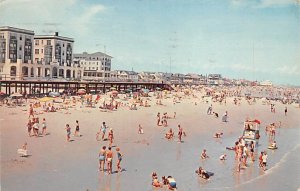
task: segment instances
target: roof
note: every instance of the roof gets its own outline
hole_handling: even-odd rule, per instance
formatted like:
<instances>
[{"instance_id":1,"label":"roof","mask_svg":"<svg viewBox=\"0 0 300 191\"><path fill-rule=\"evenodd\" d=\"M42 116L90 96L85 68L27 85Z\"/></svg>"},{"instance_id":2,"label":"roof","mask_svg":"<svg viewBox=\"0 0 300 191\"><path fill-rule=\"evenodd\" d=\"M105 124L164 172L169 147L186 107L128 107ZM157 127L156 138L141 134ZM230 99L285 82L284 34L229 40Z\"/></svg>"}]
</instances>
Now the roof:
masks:
<instances>
[{"instance_id":1,"label":"roof","mask_svg":"<svg viewBox=\"0 0 300 191\"><path fill-rule=\"evenodd\" d=\"M36 35L35 34L34 39L54 39L66 41L70 42L74 42L74 39L72 38L59 36L53 35Z\"/></svg>"},{"instance_id":2,"label":"roof","mask_svg":"<svg viewBox=\"0 0 300 191\"><path fill-rule=\"evenodd\" d=\"M6 31L13 32L22 33L30 35L34 35L34 31L30 30L23 29L11 27L9 26L0 26L0 31Z\"/></svg>"},{"instance_id":3,"label":"roof","mask_svg":"<svg viewBox=\"0 0 300 191\"><path fill-rule=\"evenodd\" d=\"M89 54L86 52L82 52L84 53L78 53L74 54L74 58L77 57L81 57L85 58L90 57L99 57L114 58L111 56L101 52L97 52Z\"/></svg>"}]
</instances>

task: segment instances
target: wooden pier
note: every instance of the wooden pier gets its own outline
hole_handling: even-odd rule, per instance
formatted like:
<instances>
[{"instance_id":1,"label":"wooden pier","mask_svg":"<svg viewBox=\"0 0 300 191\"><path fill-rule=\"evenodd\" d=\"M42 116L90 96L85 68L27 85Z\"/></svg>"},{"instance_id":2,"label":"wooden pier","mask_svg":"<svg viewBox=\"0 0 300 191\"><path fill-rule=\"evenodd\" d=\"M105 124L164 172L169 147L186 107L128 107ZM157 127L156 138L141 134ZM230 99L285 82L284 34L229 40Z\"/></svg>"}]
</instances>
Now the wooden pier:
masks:
<instances>
[{"instance_id":1,"label":"wooden pier","mask_svg":"<svg viewBox=\"0 0 300 191\"><path fill-rule=\"evenodd\" d=\"M136 90L144 88L151 90L158 88L163 89L169 89L171 88L169 84L162 83L146 82L77 82L69 81L71 82L53 81L10 81L0 80L1 91L9 95L16 92L22 93L26 92L28 94L35 94L37 93L42 94L46 94L50 92L57 92L68 91L76 92L80 89L85 89L87 93L98 93L100 92L105 93L109 91L113 88L118 91L124 91L128 89Z\"/></svg>"}]
</instances>

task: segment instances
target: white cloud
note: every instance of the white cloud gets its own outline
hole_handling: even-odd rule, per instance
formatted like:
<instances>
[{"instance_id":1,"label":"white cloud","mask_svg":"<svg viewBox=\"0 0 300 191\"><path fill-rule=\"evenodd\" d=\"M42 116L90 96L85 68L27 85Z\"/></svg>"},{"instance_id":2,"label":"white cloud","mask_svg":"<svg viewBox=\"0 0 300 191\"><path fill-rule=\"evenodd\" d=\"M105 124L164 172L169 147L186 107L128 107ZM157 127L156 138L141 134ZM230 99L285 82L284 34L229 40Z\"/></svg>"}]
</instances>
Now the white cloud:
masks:
<instances>
[{"instance_id":1,"label":"white cloud","mask_svg":"<svg viewBox=\"0 0 300 191\"><path fill-rule=\"evenodd\" d=\"M295 75L299 76L300 74L300 65L289 66L285 65L284 66L278 67L274 70L276 71L280 73L280 74L289 75Z\"/></svg>"},{"instance_id":2,"label":"white cloud","mask_svg":"<svg viewBox=\"0 0 300 191\"><path fill-rule=\"evenodd\" d=\"M244 7L261 8L277 7L281 7L286 6L293 4L300 4L300 0L260 0L256 1L252 0L230 0L230 2L233 6L240 7Z\"/></svg>"}]
</instances>

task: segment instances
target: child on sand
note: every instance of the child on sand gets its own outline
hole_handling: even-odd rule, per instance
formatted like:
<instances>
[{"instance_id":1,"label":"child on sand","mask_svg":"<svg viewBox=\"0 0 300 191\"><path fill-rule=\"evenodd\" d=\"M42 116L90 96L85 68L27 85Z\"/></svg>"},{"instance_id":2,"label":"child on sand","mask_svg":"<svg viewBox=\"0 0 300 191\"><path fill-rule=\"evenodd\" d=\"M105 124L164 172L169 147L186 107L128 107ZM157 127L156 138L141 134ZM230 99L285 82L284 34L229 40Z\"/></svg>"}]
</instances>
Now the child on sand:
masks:
<instances>
[{"instance_id":1,"label":"child on sand","mask_svg":"<svg viewBox=\"0 0 300 191\"><path fill-rule=\"evenodd\" d=\"M68 123L67 125L66 123L66 127L65 127L67 134L67 142L70 142L71 128Z\"/></svg>"},{"instance_id":2,"label":"child on sand","mask_svg":"<svg viewBox=\"0 0 300 191\"><path fill-rule=\"evenodd\" d=\"M118 157L117 164L117 168L118 172L121 172L122 170L121 166L120 165L120 164L122 160L123 155L120 153L120 148L116 148L117 154L117 159Z\"/></svg>"},{"instance_id":3,"label":"child on sand","mask_svg":"<svg viewBox=\"0 0 300 191\"><path fill-rule=\"evenodd\" d=\"M110 148L111 147L113 142L114 137L113 130L111 127L108 134L109 144Z\"/></svg>"},{"instance_id":4,"label":"child on sand","mask_svg":"<svg viewBox=\"0 0 300 191\"><path fill-rule=\"evenodd\" d=\"M204 159L209 158L209 157L206 153L206 149L204 149L201 154L201 158Z\"/></svg>"},{"instance_id":5,"label":"child on sand","mask_svg":"<svg viewBox=\"0 0 300 191\"><path fill-rule=\"evenodd\" d=\"M222 131L221 133L215 133L214 138L221 138L221 135L223 135Z\"/></svg>"},{"instance_id":6,"label":"child on sand","mask_svg":"<svg viewBox=\"0 0 300 191\"><path fill-rule=\"evenodd\" d=\"M143 134L143 132L144 134L143 129L142 127L139 123L138 134Z\"/></svg>"},{"instance_id":7,"label":"child on sand","mask_svg":"<svg viewBox=\"0 0 300 191\"><path fill-rule=\"evenodd\" d=\"M27 124L27 128L29 137L31 137L32 124L33 124L30 119Z\"/></svg>"},{"instance_id":8,"label":"child on sand","mask_svg":"<svg viewBox=\"0 0 300 191\"><path fill-rule=\"evenodd\" d=\"M76 128L74 134L74 136L80 136L79 127L79 123L77 119L76 121Z\"/></svg>"},{"instance_id":9,"label":"child on sand","mask_svg":"<svg viewBox=\"0 0 300 191\"><path fill-rule=\"evenodd\" d=\"M47 125L46 127L46 122L45 118L43 118L42 127L42 133L45 137L46 133L46 131Z\"/></svg>"},{"instance_id":10,"label":"child on sand","mask_svg":"<svg viewBox=\"0 0 300 191\"><path fill-rule=\"evenodd\" d=\"M220 156L219 159L223 161L226 160L226 156L228 155L224 154Z\"/></svg>"},{"instance_id":11,"label":"child on sand","mask_svg":"<svg viewBox=\"0 0 300 191\"><path fill-rule=\"evenodd\" d=\"M17 153L21 155L21 157L27 157L28 156L27 149L27 142L25 142L22 146L22 148L17 150Z\"/></svg>"}]
</instances>

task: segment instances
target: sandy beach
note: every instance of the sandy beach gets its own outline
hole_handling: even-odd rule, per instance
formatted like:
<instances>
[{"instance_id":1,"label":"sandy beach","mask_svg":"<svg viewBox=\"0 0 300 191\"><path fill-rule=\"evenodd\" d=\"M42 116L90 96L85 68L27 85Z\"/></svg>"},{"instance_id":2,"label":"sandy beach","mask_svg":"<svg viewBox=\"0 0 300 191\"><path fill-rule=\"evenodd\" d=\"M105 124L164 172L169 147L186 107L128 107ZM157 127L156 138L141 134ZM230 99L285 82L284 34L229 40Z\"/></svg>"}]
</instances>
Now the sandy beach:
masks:
<instances>
[{"instance_id":1,"label":"sandy beach","mask_svg":"<svg viewBox=\"0 0 300 191\"><path fill-rule=\"evenodd\" d=\"M29 103L37 100L28 100L25 106L9 107L4 105L0 107L1 141L1 190L27 191L40 190L50 191L57 190L88 191L125 190L131 191L154 190L168 190L168 187L154 188L151 184L151 173L155 171L159 177L171 175L177 180L177 190L294 190L300 189L300 158L298 154L300 150L300 111L299 104L283 104L277 101L269 101L275 104L276 109L275 113L270 112L270 104L259 98L250 105L242 96L240 104L234 105L234 96L228 96L225 103L213 102L211 97L203 97L203 91L194 91L193 95L185 95L181 92L182 99L173 104L173 96L180 93L172 92L166 93L166 97L161 100L163 105L157 105L154 93L150 92L150 97L142 97L152 106L148 107L138 106L137 110L129 110L128 106L120 106L117 110L104 112L99 109L101 102L96 104L96 108L81 107L81 103L77 102L73 107L52 112L40 112L43 108L34 108L40 119L46 118L48 136L29 137L27 131ZM243 132L243 124L246 118L261 120L259 145L255 150L255 162L248 161L247 168L237 172L237 163L234 151L226 150L226 146L231 148ZM103 121L114 131L114 141L112 149L115 155L113 161L113 171L116 171L116 147L120 148L123 155L121 164L123 171L109 175L105 172L98 172L98 154L101 146L108 146L108 141L96 141L96 135ZM269 137L265 132L265 128L268 124L281 122L281 127L276 129L275 139L278 146L278 150L267 150ZM75 132L75 120L79 120L81 137L71 136L71 142L66 142L66 134L65 125L70 124L72 135ZM167 112L170 117L167 127L156 126L156 116L158 112L162 114ZM267 151L268 157L267 170L263 171L258 165L258 156L261 151ZM200 166L215 174L208 180L201 179L194 171ZM28 143L29 157L20 157L17 152L24 142ZM179 123L188 136L183 136L183 142L179 143L177 137ZM171 141L163 137L170 127L174 130L175 136ZM209 158L205 160L200 160L200 155L203 148L207 150ZM219 114L218 118L207 114L207 109L211 104L214 112ZM228 122L222 122L222 115L228 111ZM223 132L222 138L213 138L214 132ZM221 162L218 157L223 154L227 154L227 160ZM143 128L145 134L138 134L138 127L139 123ZM109 99L109 95L101 95L101 99ZM287 116L284 112L286 106L288 110ZM172 117L176 111L176 118Z\"/></svg>"}]
</instances>

